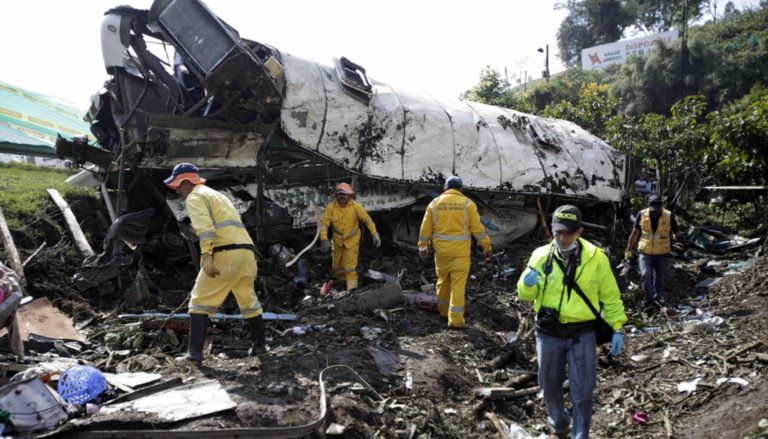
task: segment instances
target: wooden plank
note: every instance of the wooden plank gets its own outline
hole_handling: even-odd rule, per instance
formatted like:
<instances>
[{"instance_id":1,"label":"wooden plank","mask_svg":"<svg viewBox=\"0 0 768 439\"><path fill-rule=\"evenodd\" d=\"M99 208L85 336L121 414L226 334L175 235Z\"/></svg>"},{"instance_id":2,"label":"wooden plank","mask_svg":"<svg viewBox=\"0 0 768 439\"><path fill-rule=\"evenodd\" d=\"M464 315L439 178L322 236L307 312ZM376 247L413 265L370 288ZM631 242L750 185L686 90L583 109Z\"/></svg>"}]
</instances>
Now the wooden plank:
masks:
<instances>
[{"instance_id":1,"label":"wooden plank","mask_svg":"<svg viewBox=\"0 0 768 439\"><path fill-rule=\"evenodd\" d=\"M62 212L64 216L66 224L71 233L75 244L84 258L95 255L84 234L74 214L68 204L59 193L56 189L47 189L47 191L53 200Z\"/></svg>"},{"instance_id":2,"label":"wooden plank","mask_svg":"<svg viewBox=\"0 0 768 439\"><path fill-rule=\"evenodd\" d=\"M21 262L19 254L12 237L3 213L2 208L0 208L0 234L2 237L3 243L9 259L10 268L16 272L22 287L22 294L26 295L25 287L26 285L26 280L24 275L23 266Z\"/></svg>"},{"instance_id":3,"label":"wooden plank","mask_svg":"<svg viewBox=\"0 0 768 439\"><path fill-rule=\"evenodd\" d=\"M522 390L506 387L484 387L475 389L475 394L482 397L486 397L491 399L512 398L536 394L541 390L539 386L534 387L528 388Z\"/></svg>"}]
</instances>

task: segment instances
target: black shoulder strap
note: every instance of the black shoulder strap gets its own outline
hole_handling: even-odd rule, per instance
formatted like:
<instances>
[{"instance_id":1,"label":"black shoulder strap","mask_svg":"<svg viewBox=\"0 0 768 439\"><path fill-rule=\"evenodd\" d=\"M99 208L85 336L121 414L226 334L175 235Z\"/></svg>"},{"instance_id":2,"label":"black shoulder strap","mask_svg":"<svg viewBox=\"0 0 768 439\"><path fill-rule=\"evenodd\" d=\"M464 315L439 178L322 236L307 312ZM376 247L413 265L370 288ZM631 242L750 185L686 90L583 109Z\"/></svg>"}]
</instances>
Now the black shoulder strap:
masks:
<instances>
[{"instance_id":1,"label":"black shoulder strap","mask_svg":"<svg viewBox=\"0 0 768 439\"><path fill-rule=\"evenodd\" d=\"M586 304L591 311L597 318L601 317L599 312L595 308L591 302L586 296L583 292L578 284L572 277L564 276L564 281L567 287L575 291ZM562 262L556 258L552 258L558 265L564 274L566 273L565 267L564 267Z\"/></svg>"}]
</instances>

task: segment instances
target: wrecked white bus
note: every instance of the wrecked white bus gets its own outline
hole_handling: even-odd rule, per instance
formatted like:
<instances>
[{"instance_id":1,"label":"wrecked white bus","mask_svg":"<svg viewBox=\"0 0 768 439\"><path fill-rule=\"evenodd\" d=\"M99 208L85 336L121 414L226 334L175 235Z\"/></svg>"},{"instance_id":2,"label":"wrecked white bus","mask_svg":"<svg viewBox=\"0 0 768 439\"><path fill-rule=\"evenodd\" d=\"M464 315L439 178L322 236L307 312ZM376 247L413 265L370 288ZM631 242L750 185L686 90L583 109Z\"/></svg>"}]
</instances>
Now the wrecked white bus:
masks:
<instances>
[{"instance_id":1,"label":"wrecked white bus","mask_svg":"<svg viewBox=\"0 0 768 439\"><path fill-rule=\"evenodd\" d=\"M117 193L117 197L104 197L114 216L152 205L183 221L184 207L160 183L177 162L195 162L212 186L229 194L259 242L268 243L299 235L296 230L314 231L317 209L326 204L332 187L339 181L353 181L364 207L388 225L383 237L398 246L414 248L424 207L439 191L446 175L459 175L464 181L466 194L476 201L496 245L501 246L536 227L538 196L549 211L558 199L610 206L622 200L625 172L625 157L601 140L571 122L539 117L508 109L464 101L441 101L424 94L406 92L369 77L364 67L342 57L329 66L296 57L268 45L243 38L198 0L156 0L149 11L123 6L107 11L101 32L104 63L111 78L94 101L88 117L99 148L80 142L58 141L58 154L101 166L102 194Z\"/></svg>"}]
</instances>

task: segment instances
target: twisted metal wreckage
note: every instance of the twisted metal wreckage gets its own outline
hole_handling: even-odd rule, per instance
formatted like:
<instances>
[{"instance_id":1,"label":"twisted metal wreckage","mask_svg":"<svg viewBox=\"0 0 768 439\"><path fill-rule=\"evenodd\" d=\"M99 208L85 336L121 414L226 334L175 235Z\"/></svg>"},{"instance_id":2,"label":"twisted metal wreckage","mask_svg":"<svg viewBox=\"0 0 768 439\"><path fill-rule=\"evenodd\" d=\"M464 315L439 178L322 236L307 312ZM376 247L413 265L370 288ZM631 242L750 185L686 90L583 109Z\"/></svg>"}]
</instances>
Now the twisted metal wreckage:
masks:
<instances>
[{"instance_id":1,"label":"twisted metal wreckage","mask_svg":"<svg viewBox=\"0 0 768 439\"><path fill-rule=\"evenodd\" d=\"M625 158L606 143L571 122L534 116L503 108L464 101L440 101L428 95L405 92L369 78L364 68L342 57L330 67L284 53L275 48L242 37L198 0L156 0L149 11L122 6L107 12L101 29L103 57L110 79L95 100L87 117L100 147L90 146L85 140L57 141L58 155L96 164L104 171L97 173L113 223L120 214L154 206L154 216L167 215L163 241L166 251L186 252L187 248L176 232L175 217L184 235L184 203L164 192L161 180L178 161L190 161L201 167L211 186L228 193L259 243L281 242L302 246L308 241L289 238L311 236L317 220L316 211L327 202L331 187L340 180L353 181L365 208L389 227L384 236L399 246L414 249L424 207L438 192L446 175L460 175L464 181L466 194L476 201L497 247L531 231L537 224L539 196L550 202L565 199L588 205L616 206L622 198L625 176Z\"/></svg>"}]
</instances>

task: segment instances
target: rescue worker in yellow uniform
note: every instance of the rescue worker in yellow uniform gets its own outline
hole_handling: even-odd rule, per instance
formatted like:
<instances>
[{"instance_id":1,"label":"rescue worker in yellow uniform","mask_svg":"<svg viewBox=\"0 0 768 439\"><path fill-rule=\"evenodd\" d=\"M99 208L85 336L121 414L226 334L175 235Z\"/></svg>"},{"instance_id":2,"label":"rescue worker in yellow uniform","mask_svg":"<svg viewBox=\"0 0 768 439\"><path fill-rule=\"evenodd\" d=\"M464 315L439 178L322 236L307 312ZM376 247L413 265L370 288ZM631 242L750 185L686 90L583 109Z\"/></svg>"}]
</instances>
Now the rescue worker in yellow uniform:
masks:
<instances>
[{"instance_id":1,"label":"rescue worker in yellow uniform","mask_svg":"<svg viewBox=\"0 0 768 439\"><path fill-rule=\"evenodd\" d=\"M628 240L624 258L630 259L632 255L632 249L639 238L638 250L642 284L646 297L646 310L652 313L654 305L659 306L664 303L664 279L668 265L668 260L672 247L672 243L678 230L676 218L670 211L662 207L661 198L657 195L651 195L648 200L648 208L642 210L636 215L632 232Z\"/></svg>"},{"instance_id":2,"label":"rescue worker in yellow uniform","mask_svg":"<svg viewBox=\"0 0 768 439\"><path fill-rule=\"evenodd\" d=\"M461 328L465 326L464 312L465 304L465 288L470 268L471 239L473 235L489 258L492 251L491 240L481 222L476 204L462 193L463 183L459 177L451 176L446 179L443 193L432 201L427 208L421 225L418 244L420 257L424 259L428 258L430 242L434 249L437 280L438 310L441 316L448 318L448 327Z\"/></svg>"},{"instance_id":3,"label":"rescue worker in yellow uniform","mask_svg":"<svg viewBox=\"0 0 768 439\"><path fill-rule=\"evenodd\" d=\"M189 163L180 163L174 167L171 177L165 180L166 185L175 190L184 198L191 224L199 239L201 255L200 264L201 268L192 291L189 305L190 327L187 354L179 359L201 364L203 358L202 350L208 324L208 317L213 316L231 291L234 295L242 315L250 326L252 341L249 355L266 352L265 333L261 306L254 290L254 283L257 273L254 244L232 203L225 195L205 185L206 180L200 177L198 167Z\"/></svg>"},{"instance_id":4,"label":"rescue worker in yellow uniform","mask_svg":"<svg viewBox=\"0 0 768 439\"><path fill-rule=\"evenodd\" d=\"M337 279L346 281L347 291L358 288L358 279L357 268L361 235L359 223L364 223L372 236L374 246L378 248L381 244L381 240L374 223L361 204L357 203L354 199L355 193L349 183L339 183L336 187L334 192L335 200L327 206L322 217L322 222L320 231L321 249L325 252L331 249L331 242L329 238L329 227L332 232L332 268Z\"/></svg>"}]
</instances>

